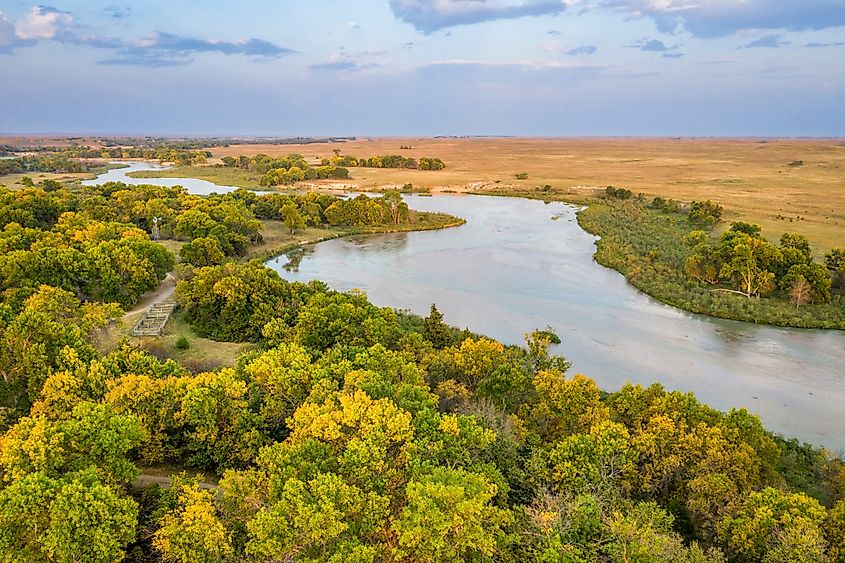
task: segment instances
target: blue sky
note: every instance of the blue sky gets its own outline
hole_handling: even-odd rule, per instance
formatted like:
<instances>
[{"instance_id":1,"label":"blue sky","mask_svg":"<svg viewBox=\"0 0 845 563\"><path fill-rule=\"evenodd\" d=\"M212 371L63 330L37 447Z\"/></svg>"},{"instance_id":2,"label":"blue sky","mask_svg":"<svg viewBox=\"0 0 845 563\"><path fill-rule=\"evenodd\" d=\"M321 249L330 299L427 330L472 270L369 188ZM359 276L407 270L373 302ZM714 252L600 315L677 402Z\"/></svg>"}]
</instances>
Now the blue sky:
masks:
<instances>
[{"instance_id":1,"label":"blue sky","mask_svg":"<svg viewBox=\"0 0 845 563\"><path fill-rule=\"evenodd\" d=\"M20 0L0 0L0 132L25 132L233 135L509 135L845 136L845 0L259 0L234 3L215 0L118 2L111 0L52 0L48 6Z\"/></svg>"}]
</instances>

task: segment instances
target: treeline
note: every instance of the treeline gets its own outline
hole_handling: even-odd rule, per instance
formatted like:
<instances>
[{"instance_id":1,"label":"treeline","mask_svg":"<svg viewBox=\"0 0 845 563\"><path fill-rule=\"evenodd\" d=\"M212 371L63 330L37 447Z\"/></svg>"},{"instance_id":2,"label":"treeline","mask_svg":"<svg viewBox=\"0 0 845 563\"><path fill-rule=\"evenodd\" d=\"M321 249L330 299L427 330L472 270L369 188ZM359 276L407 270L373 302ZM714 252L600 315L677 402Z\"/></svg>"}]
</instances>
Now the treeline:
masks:
<instances>
[{"instance_id":1,"label":"treeline","mask_svg":"<svg viewBox=\"0 0 845 563\"><path fill-rule=\"evenodd\" d=\"M77 173L88 172L93 167L88 163L83 162L66 154L51 155L21 156L13 158L8 158L0 159L0 176L11 174L17 174L35 172L60 173Z\"/></svg>"},{"instance_id":2,"label":"treeline","mask_svg":"<svg viewBox=\"0 0 845 563\"><path fill-rule=\"evenodd\" d=\"M164 148L186 150L196 150L214 147L227 147L231 145L278 145L299 144L332 143L354 141L356 137L308 137L272 138L236 138L238 137L181 139L149 137L145 138L110 138L100 139L106 147L117 146L127 146L151 148Z\"/></svg>"},{"instance_id":3,"label":"treeline","mask_svg":"<svg viewBox=\"0 0 845 563\"><path fill-rule=\"evenodd\" d=\"M227 156L222 159L224 167L238 168L263 175L259 183L263 186L290 185L303 180L336 179L345 179L349 178L347 169L336 166L311 166L300 154L290 154L284 157L275 158L262 154L251 157L241 156L237 158Z\"/></svg>"},{"instance_id":4,"label":"treeline","mask_svg":"<svg viewBox=\"0 0 845 563\"><path fill-rule=\"evenodd\" d=\"M197 268L176 290L197 329L239 340L258 334L260 348L242 356L234 368L193 374L171 359L163 362L127 346L105 356L71 355L47 378L30 413L5 432L0 460L0 549L26 560L145 561L528 561L687 562L842 561L845 542L845 466L822 452L774 437L743 409L722 413L702 405L690 394L632 385L604 394L588 377L567 374L568 362L549 353L553 333L535 330L520 348L449 328L435 307L424 321L372 305L362 293L334 293L320 283L289 283L258 263ZM219 482L176 473L168 490L156 486L134 491L127 486L145 465L180 464L221 475ZM53 303L52 313L68 315Z\"/></svg>"},{"instance_id":5,"label":"treeline","mask_svg":"<svg viewBox=\"0 0 845 563\"><path fill-rule=\"evenodd\" d=\"M410 157L405 157L401 155L387 155L375 156L367 158L336 154L334 157L322 159L322 164L345 167L395 168L427 170L441 170L445 168L443 161L438 158L422 157L418 160Z\"/></svg>"},{"instance_id":6,"label":"treeline","mask_svg":"<svg viewBox=\"0 0 845 563\"><path fill-rule=\"evenodd\" d=\"M26 155L0 159L0 175L34 172L67 173L87 172L102 165L79 160L96 158L111 159L132 158L136 159L157 160L161 162L172 162L179 166L185 166L205 163L211 153L207 151L198 152L161 147L156 149L128 148L114 147L110 148L60 147L53 151L43 151L49 154Z\"/></svg>"},{"instance_id":7,"label":"treeline","mask_svg":"<svg viewBox=\"0 0 845 563\"><path fill-rule=\"evenodd\" d=\"M93 294L62 277L72 252L63 241L61 253L49 247L60 244L51 233L61 229L86 229L95 223L100 231L90 236L104 243L110 233L119 233L126 238L148 237L155 240L170 239L184 241L180 254L183 261L200 266L220 264L230 258L245 256L249 245L263 242L261 219L280 220L294 233L308 227L375 227L412 224L428 217L411 212L398 193L391 192L375 199L362 194L349 200L313 193L290 195L274 193L259 194L246 190L220 195L202 196L192 195L182 188L147 185L133 186L115 182L71 191L56 183L47 190L34 188L14 192L0 189L0 229L7 228L12 236L22 239L16 228L41 230L41 237L57 243L49 246L30 236L9 249L30 254L11 254L0 257L0 264L5 264L10 280L17 275L54 286L47 278L54 276L67 282L56 286L78 290L81 297L90 298ZM122 294L111 289L103 294L103 299L116 301L125 306L133 303L137 295L128 289ZM77 246L83 243L77 230L69 230ZM46 254L53 258L52 267L44 262ZM38 254L31 254L33 244Z\"/></svg>"},{"instance_id":8,"label":"treeline","mask_svg":"<svg viewBox=\"0 0 845 563\"><path fill-rule=\"evenodd\" d=\"M620 271L638 288L663 301L689 311L745 321L800 327L845 328L845 291L842 250L833 250L822 264L814 261L811 248L806 238L797 233L784 233L776 245L764 239L759 226L737 222L716 238L710 230L721 221L722 207L711 201L684 203L657 197L647 203L643 197L607 192L606 202L593 205L579 213L579 222L587 231L601 236L596 255L598 262Z\"/></svg>"}]
</instances>

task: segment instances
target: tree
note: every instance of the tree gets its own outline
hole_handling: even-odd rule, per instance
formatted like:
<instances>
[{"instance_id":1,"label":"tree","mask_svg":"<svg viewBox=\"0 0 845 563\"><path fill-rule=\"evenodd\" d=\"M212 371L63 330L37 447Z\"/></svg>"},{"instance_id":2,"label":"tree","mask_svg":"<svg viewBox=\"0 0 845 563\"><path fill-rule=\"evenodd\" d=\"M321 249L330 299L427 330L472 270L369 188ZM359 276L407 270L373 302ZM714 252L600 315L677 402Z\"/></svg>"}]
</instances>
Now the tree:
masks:
<instances>
[{"instance_id":1,"label":"tree","mask_svg":"<svg viewBox=\"0 0 845 563\"><path fill-rule=\"evenodd\" d=\"M221 246L218 238L214 237L199 237L183 245L180 251L180 255L183 261L198 267L214 266L222 264L226 261L226 257Z\"/></svg>"},{"instance_id":2,"label":"tree","mask_svg":"<svg viewBox=\"0 0 845 563\"><path fill-rule=\"evenodd\" d=\"M822 528L826 515L825 509L815 500L802 493L787 493L771 488L767 488L759 492L753 492L746 498L737 514L724 520L719 527L719 534L734 555L746 561L758 561L771 562L796 560L791 558L779 559L787 554L801 553L801 561L824 561L826 543L823 536Z\"/></svg>"},{"instance_id":3,"label":"tree","mask_svg":"<svg viewBox=\"0 0 845 563\"><path fill-rule=\"evenodd\" d=\"M797 275L792 278L786 285L789 289L790 300L797 306L805 304L811 301L811 294L812 288L807 280L801 275Z\"/></svg>"},{"instance_id":4,"label":"tree","mask_svg":"<svg viewBox=\"0 0 845 563\"><path fill-rule=\"evenodd\" d=\"M392 526L397 535L398 553L399 558L420 561L445 562L470 560L476 558L493 556L503 538L503 527L510 523L513 518L509 511L493 506L490 502L497 492L497 487L479 475L460 470L436 468L430 474L410 482L406 489L407 504Z\"/></svg>"},{"instance_id":5,"label":"tree","mask_svg":"<svg viewBox=\"0 0 845 563\"><path fill-rule=\"evenodd\" d=\"M689 213L689 219L693 224L701 226L710 227L717 223L722 215L723 207L708 200L703 202L692 202Z\"/></svg>"},{"instance_id":6,"label":"tree","mask_svg":"<svg viewBox=\"0 0 845 563\"><path fill-rule=\"evenodd\" d=\"M816 303L828 303L831 299L830 291L832 283L832 277L823 265L815 263L804 263L791 266L781 281L781 287L788 291L793 302L797 305L809 302Z\"/></svg>"},{"instance_id":7,"label":"tree","mask_svg":"<svg viewBox=\"0 0 845 563\"><path fill-rule=\"evenodd\" d=\"M284 205L281 210L281 214L284 219L285 226L289 229L290 233L293 234L305 228L305 220L295 203L290 202Z\"/></svg>"},{"instance_id":8,"label":"tree","mask_svg":"<svg viewBox=\"0 0 845 563\"><path fill-rule=\"evenodd\" d=\"M123 560L126 545L134 539L138 512L136 503L130 499L121 497L115 489L102 483L94 471L88 470L58 479L51 478L40 472L31 473L0 490L0 552L6 555L13 554L17 557L8 561L47 561L68 562L86 561L107 563Z\"/></svg>"},{"instance_id":9,"label":"tree","mask_svg":"<svg viewBox=\"0 0 845 563\"><path fill-rule=\"evenodd\" d=\"M49 508L49 527L46 531L43 550L56 560L68 562L85 561L105 563L122 560L125 546L135 538L138 512L136 503L132 499L120 497L113 488L101 484L93 473L86 473L59 488Z\"/></svg>"},{"instance_id":10,"label":"tree","mask_svg":"<svg viewBox=\"0 0 845 563\"><path fill-rule=\"evenodd\" d=\"M349 551L357 552L362 538L380 536L388 518L389 499L374 493L366 493L357 487L347 483L337 475L324 473L306 481L291 477L284 483L280 501L270 507L262 510L248 524L250 539L246 549L249 554L260 557L282 560L297 554L320 561L347 560L342 554ZM371 547L369 553L374 554Z\"/></svg>"},{"instance_id":11,"label":"tree","mask_svg":"<svg viewBox=\"0 0 845 563\"><path fill-rule=\"evenodd\" d=\"M182 487L178 496L177 507L163 517L153 538L153 544L164 560L180 563L214 563L232 554L233 551L227 530L216 514L213 494L207 490L201 490L195 485L188 484Z\"/></svg>"},{"instance_id":12,"label":"tree","mask_svg":"<svg viewBox=\"0 0 845 563\"><path fill-rule=\"evenodd\" d=\"M452 343L452 338L451 331L448 326L443 321L443 316L436 307L436 305L432 303L429 316L423 320L423 337L430 342L431 342L435 349L442 349L448 346Z\"/></svg>"},{"instance_id":13,"label":"tree","mask_svg":"<svg viewBox=\"0 0 845 563\"><path fill-rule=\"evenodd\" d=\"M627 487L635 467L636 453L631 449L628 431L624 426L610 421L605 421L593 427L588 434L574 435L563 439L556 444L549 457L552 468L552 478L561 492L584 491L602 494Z\"/></svg>"},{"instance_id":14,"label":"tree","mask_svg":"<svg viewBox=\"0 0 845 563\"><path fill-rule=\"evenodd\" d=\"M734 243L730 250L729 259L721 267L720 276L724 278L730 278L734 283L735 288L747 297L758 296L768 293L774 289L775 274L764 269L761 264L765 257L768 243L743 234L743 238L735 239Z\"/></svg>"},{"instance_id":15,"label":"tree","mask_svg":"<svg viewBox=\"0 0 845 563\"><path fill-rule=\"evenodd\" d=\"M408 205L403 200L401 195L398 191L392 190L384 193L382 197L379 201L385 207L391 222L397 225L408 220L409 210Z\"/></svg>"}]
</instances>

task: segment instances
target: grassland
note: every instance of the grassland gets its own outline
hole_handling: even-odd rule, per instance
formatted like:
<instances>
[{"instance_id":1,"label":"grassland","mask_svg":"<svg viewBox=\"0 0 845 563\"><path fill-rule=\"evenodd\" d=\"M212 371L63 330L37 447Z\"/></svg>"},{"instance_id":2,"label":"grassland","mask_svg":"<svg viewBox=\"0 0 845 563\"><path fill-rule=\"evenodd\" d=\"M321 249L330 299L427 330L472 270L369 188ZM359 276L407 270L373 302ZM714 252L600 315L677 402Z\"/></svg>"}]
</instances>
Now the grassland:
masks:
<instances>
[{"instance_id":1,"label":"grassland","mask_svg":"<svg viewBox=\"0 0 845 563\"><path fill-rule=\"evenodd\" d=\"M450 138L436 139L398 138L301 145L236 145L212 149L215 157L259 154L279 155L297 151L309 160L332 156L334 148L351 155L400 154L413 157L430 156L441 158L448 167L441 171L353 168L349 183L360 189L375 189L385 186L401 186L408 183L435 191L465 191L538 196L537 186L551 186L541 196L550 199L579 200L608 185L622 186L651 197L658 195L684 201L712 199L726 206L726 221L740 220L760 224L766 234L776 239L784 231L802 232L820 252L835 246L845 246L845 144L840 140L645 139L592 139ZM515 180L514 174L527 172L527 180ZM789 166L794 161L803 161L803 166Z\"/></svg>"}]
</instances>

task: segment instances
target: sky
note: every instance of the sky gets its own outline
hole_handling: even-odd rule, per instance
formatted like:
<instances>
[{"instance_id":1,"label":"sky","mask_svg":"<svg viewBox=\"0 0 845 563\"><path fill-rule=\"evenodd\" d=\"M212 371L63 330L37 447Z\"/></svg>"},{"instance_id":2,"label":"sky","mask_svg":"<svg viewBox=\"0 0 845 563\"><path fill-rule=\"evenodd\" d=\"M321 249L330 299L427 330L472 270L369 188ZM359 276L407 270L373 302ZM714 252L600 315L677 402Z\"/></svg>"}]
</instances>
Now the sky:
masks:
<instances>
[{"instance_id":1,"label":"sky","mask_svg":"<svg viewBox=\"0 0 845 563\"><path fill-rule=\"evenodd\" d=\"M117 3L113 0L52 0L48 6L21 0L0 0L0 133L299 136L507 135L535 136L845 136L845 0L241 0L154 0Z\"/></svg>"}]
</instances>

